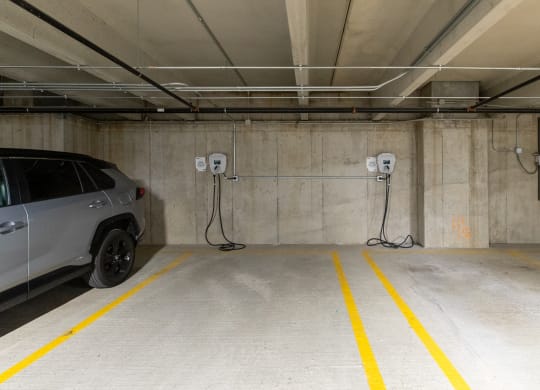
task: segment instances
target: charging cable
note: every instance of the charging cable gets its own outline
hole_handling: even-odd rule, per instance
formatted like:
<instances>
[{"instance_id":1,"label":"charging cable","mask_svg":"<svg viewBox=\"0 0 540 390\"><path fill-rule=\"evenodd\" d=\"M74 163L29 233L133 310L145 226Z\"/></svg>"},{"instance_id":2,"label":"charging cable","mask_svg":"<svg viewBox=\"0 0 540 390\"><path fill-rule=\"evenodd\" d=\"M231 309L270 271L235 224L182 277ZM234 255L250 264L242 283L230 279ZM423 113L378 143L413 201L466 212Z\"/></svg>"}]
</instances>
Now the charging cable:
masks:
<instances>
[{"instance_id":1,"label":"charging cable","mask_svg":"<svg viewBox=\"0 0 540 390\"><path fill-rule=\"evenodd\" d=\"M210 219L206 227L205 232L205 238L207 242L210 246L216 247L222 251L230 251L244 249L247 245L233 242L227 238L224 232L222 217L221 206L221 174L213 174L213 192L212 211ZM211 242L208 237L208 232L213 223L217 215L221 232L223 239L227 242L218 244ZM217 175L217 181L215 180Z\"/></svg>"},{"instance_id":2,"label":"charging cable","mask_svg":"<svg viewBox=\"0 0 540 390\"><path fill-rule=\"evenodd\" d=\"M520 147L516 147L514 152L515 152L516 157L519 164L523 170L525 172L530 175L535 175L538 171L537 154L532 154L535 159L535 166L533 170L528 170L523 163L521 159L521 154L524 150Z\"/></svg>"},{"instance_id":3,"label":"charging cable","mask_svg":"<svg viewBox=\"0 0 540 390\"><path fill-rule=\"evenodd\" d=\"M391 248L395 249L402 248L412 248L415 244L413 237L409 234L400 242L394 242L389 240L387 236L386 229L387 220L389 212L390 181L392 175L388 174L385 174L385 200L383 216L382 222L378 238L371 238L366 242L367 246L375 246L380 245L386 248Z\"/></svg>"}]
</instances>

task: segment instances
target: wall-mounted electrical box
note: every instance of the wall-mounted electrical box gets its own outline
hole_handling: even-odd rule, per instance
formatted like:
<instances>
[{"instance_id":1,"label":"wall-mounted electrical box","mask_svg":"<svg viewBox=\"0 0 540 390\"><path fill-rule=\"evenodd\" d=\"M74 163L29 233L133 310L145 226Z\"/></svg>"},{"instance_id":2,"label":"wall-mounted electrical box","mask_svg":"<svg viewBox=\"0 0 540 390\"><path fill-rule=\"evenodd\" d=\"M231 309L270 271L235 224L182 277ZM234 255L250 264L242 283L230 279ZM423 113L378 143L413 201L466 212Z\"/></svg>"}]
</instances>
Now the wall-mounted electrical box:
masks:
<instances>
[{"instance_id":1,"label":"wall-mounted electrical box","mask_svg":"<svg viewBox=\"0 0 540 390\"><path fill-rule=\"evenodd\" d=\"M219 174L223 174L225 173L227 160L226 155L222 153L211 153L208 158L211 172L215 175Z\"/></svg>"},{"instance_id":2,"label":"wall-mounted electrical box","mask_svg":"<svg viewBox=\"0 0 540 390\"><path fill-rule=\"evenodd\" d=\"M379 172L389 174L393 172L395 166L396 158L394 154L390 153L382 153L377 156L377 163Z\"/></svg>"},{"instance_id":3,"label":"wall-mounted electrical box","mask_svg":"<svg viewBox=\"0 0 540 390\"><path fill-rule=\"evenodd\" d=\"M368 172L377 172L377 158L375 157L367 157L366 160L366 165Z\"/></svg>"},{"instance_id":4,"label":"wall-mounted electrical box","mask_svg":"<svg viewBox=\"0 0 540 390\"><path fill-rule=\"evenodd\" d=\"M205 172L207 169L206 157L202 156L203 157L195 157L195 166L198 172Z\"/></svg>"}]
</instances>

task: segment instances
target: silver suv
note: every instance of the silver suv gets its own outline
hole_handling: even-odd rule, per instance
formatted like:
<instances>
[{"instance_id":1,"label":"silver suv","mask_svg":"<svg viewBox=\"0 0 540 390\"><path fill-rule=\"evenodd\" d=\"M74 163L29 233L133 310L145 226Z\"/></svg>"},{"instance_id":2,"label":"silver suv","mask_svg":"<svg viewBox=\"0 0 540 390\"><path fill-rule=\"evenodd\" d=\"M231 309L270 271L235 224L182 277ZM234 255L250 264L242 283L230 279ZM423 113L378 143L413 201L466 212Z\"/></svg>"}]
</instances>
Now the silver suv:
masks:
<instances>
[{"instance_id":1,"label":"silver suv","mask_svg":"<svg viewBox=\"0 0 540 390\"><path fill-rule=\"evenodd\" d=\"M133 266L136 245L142 235L145 227L143 198L144 190L123 174L113 164L83 155L59 152L0 148L0 311L34 296L68 280L83 276L92 287L110 287L125 281Z\"/></svg>"}]
</instances>

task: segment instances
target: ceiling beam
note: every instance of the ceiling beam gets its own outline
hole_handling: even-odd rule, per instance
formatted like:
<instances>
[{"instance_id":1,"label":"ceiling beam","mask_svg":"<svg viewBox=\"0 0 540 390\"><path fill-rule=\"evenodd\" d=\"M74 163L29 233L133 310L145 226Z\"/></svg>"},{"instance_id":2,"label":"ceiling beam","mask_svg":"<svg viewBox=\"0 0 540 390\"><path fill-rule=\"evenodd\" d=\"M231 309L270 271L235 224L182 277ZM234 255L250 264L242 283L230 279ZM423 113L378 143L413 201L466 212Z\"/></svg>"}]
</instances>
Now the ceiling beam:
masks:
<instances>
[{"instance_id":1,"label":"ceiling beam","mask_svg":"<svg viewBox=\"0 0 540 390\"><path fill-rule=\"evenodd\" d=\"M74 65L83 64L111 64L100 55L90 50L78 42L40 20L8 1L0 1L0 31L13 37L48 54L65 63ZM135 45L131 40L122 36L111 26L91 12L77 0L34 0L33 4L45 10L59 20L68 24L76 21L77 32L83 36L90 37L95 44L104 47L128 63L149 63L154 64L159 63L143 50ZM137 82L138 78L122 69L90 69L82 68L81 72L86 72L102 80L109 82ZM132 93L145 101L146 97L142 94ZM164 105L176 105L172 100ZM147 100L150 104L155 105L151 100ZM183 116L184 120L189 117Z\"/></svg>"},{"instance_id":2,"label":"ceiling beam","mask_svg":"<svg viewBox=\"0 0 540 390\"><path fill-rule=\"evenodd\" d=\"M0 32L0 47L2 47L2 57L0 60L0 64L12 64L25 62L31 57L33 65L50 65L52 64L61 66L67 64L31 46L27 45L12 37ZM13 80L28 82L43 80L47 80L52 83L64 81L68 72L73 82L100 82L103 81L85 72L80 72L73 70L54 70L26 69L22 68L18 69L13 69L5 68L0 70L0 75ZM67 99L75 100L93 107L112 107L120 105L127 106L140 106L143 102L131 99L123 99L124 95L121 91L113 94L109 94L117 98L114 103L109 100L102 99L103 93L99 92L93 92L87 93L82 97L75 98L71 96L73 94L62 91L56 91ZM136 120L137 116L133 114L123 114L127 119ZM39 98L41 94L37 90L33 97ZM53 104L62 103L64 101L55 99ZM34 91L14 91L15 95L20 92L26 93Z\"/></svg>"},{"instance_id":3,"label":"ceiling beam","mask_svg":"<svg viewBox=\"0 0 540 390\"><path fill-rule=\"evenodd\" d=\"M493 26L502 19L514 8L524 0L478 0L462 17L458 18L432 47L423 56L415 65L419 66L436 65L446 65L455 58ZM380 101L379 104L392 106L396 106L403 102L403 97L407 97L430 80L438 71L437 69L422 69L408 72L405 76L397 81L374 92L372 96L401 96L397 98ZM393 63L403 65L403 54L397 56ZM429 23L433 13L428 12L422 23ZM373 117L374 121L384 119L385 114L378 114ZM434 7L439 6L436 2Z\"/></svg>"},{"instance_id":4,"label":"ceiling beam","mask_svg":"<svg viewBox=\"0 0 540 390\"><path fill-rule=\"evenodd\" d=\"M309 35L308 12L308 0L286 0L287 17L288 21L292 55L294 65L303 66L308 65L309 61ZM301 87L309 85L309 69L295 69L295 75L296 85ZM305 106L309 105L309 92L305 91L298 91L298 100L300 105ZM307 113L301 113L301 120L308 120Z\"/></svg>"},{"instance_id":5,"label":"ceiling beam","mask_svg":"<svg viewBox=\"0 0 540 390\"><path fill-rule=\"evenodd\" d=\"M51 16L24 0L9 0L13 3L60 31L97 53L106 58L110 61L118 65L127 71L151 85L175 100L193 109L196 108L192 104L163 86L146 75L139 69L136 69L132 66L126 63L100 46L87 39L75 31Z\"/></svg>"}]
</instances>

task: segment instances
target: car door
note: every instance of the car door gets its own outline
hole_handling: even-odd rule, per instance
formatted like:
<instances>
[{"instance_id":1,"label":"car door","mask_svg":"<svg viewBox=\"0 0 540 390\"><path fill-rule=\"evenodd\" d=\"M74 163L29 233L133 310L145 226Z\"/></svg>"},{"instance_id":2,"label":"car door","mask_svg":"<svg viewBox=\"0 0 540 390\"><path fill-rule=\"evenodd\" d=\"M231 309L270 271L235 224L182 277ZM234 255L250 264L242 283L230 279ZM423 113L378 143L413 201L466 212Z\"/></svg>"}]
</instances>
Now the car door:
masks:
<instances>
[{"instance_id":1,"label":"car door","mask_svg":"<svg viewBox=\"0 0 540 390\"><path fill-rule=\"evenodd\" d=\"M75 163L71 161L48 159L19 159L25 180L27 197L25 205L30 224L29 243L29 268L30 290L34 288L36 278L41 277L40 282L46 283L47 275L61 277L63 273L75 272L77 268L90 263L92 259L89 250L91 241L98 224L111 215L111 204L106 194L96 189L86 175L81 182L81 175L85 173L77 169Z\"/></svg>"},{"instance_id":2,"label":"car door","mask_svg":"<svg viewBox=\"0 0 540 390\"><path fill-rule=\"evenodd\" d=\"M15 178L8 174L7 168L9 164L5 164L0 158L0 310L5 309L9 305L15 304L26 299L28 291L28 224L27 215L23 206L17 201L18 195L17 186L14 182Z\"/></svg>"}]
</instances>

